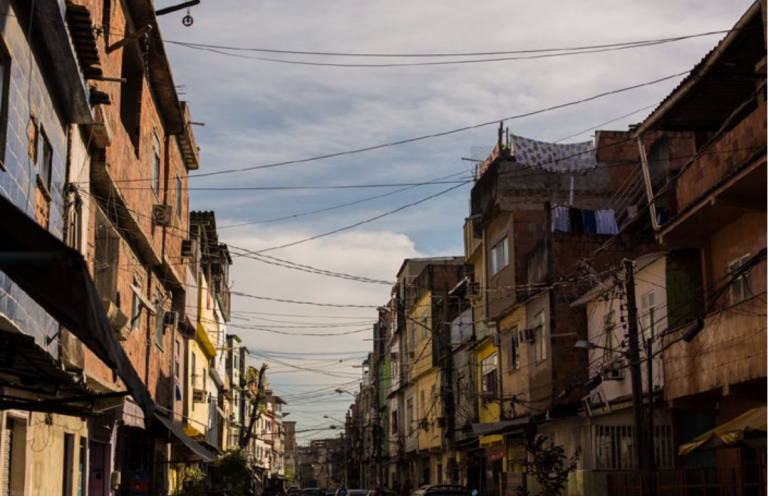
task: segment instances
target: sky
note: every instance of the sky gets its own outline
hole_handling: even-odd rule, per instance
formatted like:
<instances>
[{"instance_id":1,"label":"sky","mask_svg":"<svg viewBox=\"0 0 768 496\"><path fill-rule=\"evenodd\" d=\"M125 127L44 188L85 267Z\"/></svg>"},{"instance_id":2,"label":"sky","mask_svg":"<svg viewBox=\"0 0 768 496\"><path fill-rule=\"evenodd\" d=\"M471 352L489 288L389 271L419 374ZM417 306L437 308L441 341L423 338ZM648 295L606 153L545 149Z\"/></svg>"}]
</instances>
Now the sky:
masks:
<instances>
[{"instance_id":1,"label":"sky","mask_svg":"<svg viewBox=\"0 0 768 496\"><path fill-rule=\"evenodd\" d=\"M299 51L371 53L446 53L491 52L585 46L674 37L730 29L752 3L744 0L531 2L431 0L413 1L206 0L191 9L194 25L182 25L183 11L161 17L161 30L181 100L189 101L196 136L201 152L200 174L296 160L382 144L498 120L689 71L724 35L720 34L627 50L534 59L416 67L336 67L287 64L254 59L258 57L309 62L375 64L426 60L338 57L196 50L169 41L238 47ZM278 246L355 224L456 187L443 195L355 228L266 254L326 270L392 282L404 258L463 254L462 228L468 209L470 184L436 184L395 188L256 190L201 190L195 188L355 185L421 183L452 175L449 180L470 180L473 163L461 158L483 158L496 141L497 124L442 137L324 160L189 179L192 210L215 210L220 239L236 253ZM273 390L287 401L288 420L296 420L300 442L339 435L329 427L342 421L363 370L359 366L371 345L375 307L387 303L391 288L385 284L362 283L292 270L236 255L230 272L234 292L272 298L368 307L329 307L276 302L235 295L229 332L238 334L253 355L250 365L269 364L268 375ZM601 128L624 130L649 114L651 106L663 99L683 78L678 78L562 109L504 122L510 133L538 140L575 142L592 139L593 131L572 135L636 111ZM156 0L156 8L176 5L181 0ZM321 209L328 211L285 220L278 219ZM353 206L329 208L361 200Z\"/></svg>"}]
</instances>

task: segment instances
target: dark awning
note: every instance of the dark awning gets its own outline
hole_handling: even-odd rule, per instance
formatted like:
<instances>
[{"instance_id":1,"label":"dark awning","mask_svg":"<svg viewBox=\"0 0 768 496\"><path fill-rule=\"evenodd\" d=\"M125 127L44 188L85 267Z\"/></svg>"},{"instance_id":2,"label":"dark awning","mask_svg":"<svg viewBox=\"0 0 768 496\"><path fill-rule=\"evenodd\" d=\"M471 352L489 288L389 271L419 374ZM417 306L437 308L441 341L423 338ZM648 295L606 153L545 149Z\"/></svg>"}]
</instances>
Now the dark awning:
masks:
<instances>
[{"instance_id":1,"label":"dark awning","mask_svg":"<svg viewBox=\"0 0 768 496\"><path fill-rule=\"evenodd\" d=\"M205 463L211 463L215 461L216 457L199 443L184 433L182 428L171 420L156 412L155 413L155 418L159 420L176 438L188 448Z\"/></svg>"},{"instance_id":2,"label":"dark awning","mask_svg":"<svg viewBox=\"0 0 768 496\"><path fill-rule=\"evenodd\" d=\"M155 405L148 390L141 380L128 358L108 320L103 305L89 274L86 263L80 253L67 246L20 210L5 197L0 194L0 269L47 312L79 339L121 378L128 391L145 413L145 419L151 418Z\"/></svg>"},{"instance_id":3,"label":"dark awning","mask_svg":"<svg viewBox=\"0 0 768 496\"><path fill-rule=\"evenodd\" d=\"M529 421L528 417L523 417L515 420L487 423L472 423L472 433L480 436L487 436L506 433L520 427L527 425Z\"/></svg>"}]
</instances>

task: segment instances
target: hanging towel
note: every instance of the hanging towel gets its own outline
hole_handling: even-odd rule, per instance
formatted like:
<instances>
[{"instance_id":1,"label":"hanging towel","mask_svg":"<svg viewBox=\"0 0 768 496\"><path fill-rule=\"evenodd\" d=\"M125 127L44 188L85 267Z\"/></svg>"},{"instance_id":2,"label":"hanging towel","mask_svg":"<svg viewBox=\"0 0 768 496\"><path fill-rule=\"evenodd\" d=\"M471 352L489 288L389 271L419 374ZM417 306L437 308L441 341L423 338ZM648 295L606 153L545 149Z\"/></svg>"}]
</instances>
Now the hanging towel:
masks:
<instances>
[{"instance_id":1,"label":"hanging towel","mask_svg":"<svg viewBox=\"0 0 768 496\"><path fill-rule=\"evenodd\" d=\"M614 211L612 210L598 210L596 213L597 234L618 234L618 229L615 218Z\"/></svg>"},{"instance_id":2,"label":"hanging towel","mask_svg":"<svg viewBox=\"0 0 768 496\"><path fill-rule=\"evenodd\" d=\"M553 222L552 226L553 232L570 232L570 215L569 208L564 206L557 206L552 210L553 218Z\"/></svg>"},{"instance_id":3,"label":"hanging towel","mask_svg":"<svg viewBox=\"0 0 768 496\"><path fill-rule=\"evenodd\" d=\"M583 216L584 232L588 234L597 234L596 215L594 210L582 210Z\"/></svg>"},{"instance_id":4,"label":"hanging towel","mask_svg":"<svg viewBox=\"0 0 768 496\"><path fill-rule=\"evenodd\" d=\"M550 172L565 173L592 169L597 166L596 153L593 141L566 144L542 142L514 135L510 135L512 147L512 152L518 164L528 167L539 168Z\"/></svg>"},{"instance_id":5,"label":"hanging towel","mask_svg":"<svg viewBox=\"0 0 768 496\"><path fill-rule=\"evenodd\" d=\"M570 224L572 233L584 233L584 228L583 217L581 209L575 208L570 208Z\"/></svg>"}]
</instances>

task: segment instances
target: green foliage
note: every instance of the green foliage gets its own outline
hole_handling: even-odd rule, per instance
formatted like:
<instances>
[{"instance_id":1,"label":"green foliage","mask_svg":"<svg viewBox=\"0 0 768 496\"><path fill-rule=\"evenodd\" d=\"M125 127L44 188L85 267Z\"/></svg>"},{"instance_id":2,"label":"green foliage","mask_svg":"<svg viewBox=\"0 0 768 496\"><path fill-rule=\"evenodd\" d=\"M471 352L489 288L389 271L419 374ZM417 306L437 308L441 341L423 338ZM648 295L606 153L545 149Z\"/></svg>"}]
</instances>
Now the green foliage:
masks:
<instances>
[{"instance_id":1,"label":"green foliage","mask_svg":"<svg viewBox=\"0 0 768 496\"><path fill-rule=\"evenodd\" d=\"M547 436L537 435L533 427L529 427L526 433L526 452L528 456L525 469L525 475L535 480L539 488L538 496L559 496L563 490L570 474L577 468L580 454L580 447L569 461L563 447L550 442ZM532 494L529 488L520 486L517 490L519 496L531 496Z\"/></svg>"},{"instance_id":2,"label":"green foliage","mask_svg":"<svg viewBox=\"0 0 768 496\"><path fill-rule=\"evenodd\" d=\"M237 496L244 495L250 483L250 473L247 467L247 460L245 455L240 449L233 449L228 451L221 457L219 465L216 468L217 478L228 491L228 495Z\"/></svg>"},{"instance_id":3,"label":"green foliage","mask_svg":"<svg viewBox=\"0 0 768 496\"><path fill-rule=\"evenodd\" d=\"M206 493L205 485L206 473L197 466L182 466L178 467L183 471L182 480L182 487L175 492L175 496L204 496Z\"/></svg>"}]
</instances>

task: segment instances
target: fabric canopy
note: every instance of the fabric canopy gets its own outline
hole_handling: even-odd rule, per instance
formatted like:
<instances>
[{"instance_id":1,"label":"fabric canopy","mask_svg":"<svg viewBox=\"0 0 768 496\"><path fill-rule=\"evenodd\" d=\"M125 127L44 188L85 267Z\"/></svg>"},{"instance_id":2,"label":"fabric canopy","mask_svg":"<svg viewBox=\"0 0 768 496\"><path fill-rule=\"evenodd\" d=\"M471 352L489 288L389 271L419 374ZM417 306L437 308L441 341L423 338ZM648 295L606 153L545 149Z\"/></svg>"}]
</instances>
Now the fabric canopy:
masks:
<instances>
[{"instance_id":1,"label":"fabric canopy","mask_svg":"<svg viewBox=\"0 0 768 496\"><path fill-rule=\"evenodd\" d=\"M79 252L67 246L19 209L6 198L0 194L0 269L48 313L63 325L108 366L113 369L124 383L128 391L144 412L146 420L152 418L154 403L148 390L141 380L118 340L105 312L102 302L92 281L85 261Z\"/></svg>"},{"instance_id":2,"label":"fabric canopy","mask_svg":"<svg viewBox=\"0 0 768 496\"><path fill-rule=\"evenodd\" d=\"M679 455L686 455L692 452L735 447L741 445L746 445L765 451L766 427L766 416L768 412L765 406L750 410L738 417L699 436L690 442L679 447Z\"/></svg>"},{"instance_id":3,"label":"fabric canopy","mask_svg":"<svg viewBox=\"0 0 768 496\"><path fill-rule=\"evenodd\" d=\"M597 165L596 152L593 141L566 144L542 142L514 135L510 135L512 146L512 153L519 164L529 167L540 168L549 172L564 173L577 172L595 168Z\"/></svg>"},{"instance_id":4,"label":"fabric canopy","mask_svg":"<svg viewBox=\"0 0 768 496\"><path fill-rule=\"evenodd\" d=\"M184 433L182 428L171 420L155 412L155 418L159 420L168 430L172 434L198 457L205 463L213 463L216 459L214 455L205 448L199 443Z\"/></svg>"},{"instance_id":5,"label":"fabric canopy","mask_svg":"<svg viewBox=\"0 0 768 496\"><path fill-rule=\"evenodd\" d=\"M529 421L528 417L523 417L515 420L487 423L472 423L472 429L474 435L487 436L498 434L502 434L514 430L515 428L527 425Z\"/></svg>"}]
</instances>

